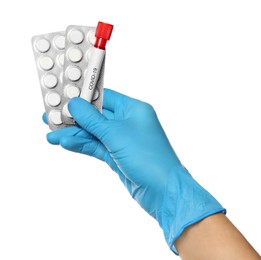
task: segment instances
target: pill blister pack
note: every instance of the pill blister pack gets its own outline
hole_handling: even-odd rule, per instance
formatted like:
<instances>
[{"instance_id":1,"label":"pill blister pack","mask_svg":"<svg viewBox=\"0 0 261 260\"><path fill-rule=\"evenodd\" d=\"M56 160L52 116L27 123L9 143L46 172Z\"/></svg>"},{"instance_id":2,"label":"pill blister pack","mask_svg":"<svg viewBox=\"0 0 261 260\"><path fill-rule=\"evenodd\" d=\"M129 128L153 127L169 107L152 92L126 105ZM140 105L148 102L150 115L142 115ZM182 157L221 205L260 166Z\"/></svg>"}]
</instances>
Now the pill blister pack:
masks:
<instances>
[{"instance_id":1,"label":"pill blister pack","mask_svg":"<svg viewBox=\"0 0 261 260\"><path fill-rule=\"evenodd\" d=\"M87 70L88 61L89 61L93 50L93 46L96 40L95 35L95 27L79 26L75 26L71 25L66 28L66 35L65 42L66 48L64 62L64 68L63 81L67 95L65 95L65 105L62 112L62 119L65 124L73 124L74 122L70 114L66 105L72 96L76 96L80 95L80 94L84 81ZM104 60L99 79L97 83L94 94L92 100L92 104L98 108L101 112L102 106L103 85L104 65Z\"/></svg>"},{"instance_id":2,"label":"pill blister pack","mask_svg":"<svg viewBox=\"0 0 261 260\"><path fill-rule=\"evenodd\" d=\"M87 66L93 47L95 40L95 27L79 26L69 25L65 31L39 35L32 37L32 45L43 98L47 118L50 129L54 130L72 125L76 124L75 123L69 112L67 107L69 99L75 97L80 96L81 90L83 84ZM103 84L104 72L104 60L93 98L92 104L102 111Z\"/></svg>"}]
</instances>

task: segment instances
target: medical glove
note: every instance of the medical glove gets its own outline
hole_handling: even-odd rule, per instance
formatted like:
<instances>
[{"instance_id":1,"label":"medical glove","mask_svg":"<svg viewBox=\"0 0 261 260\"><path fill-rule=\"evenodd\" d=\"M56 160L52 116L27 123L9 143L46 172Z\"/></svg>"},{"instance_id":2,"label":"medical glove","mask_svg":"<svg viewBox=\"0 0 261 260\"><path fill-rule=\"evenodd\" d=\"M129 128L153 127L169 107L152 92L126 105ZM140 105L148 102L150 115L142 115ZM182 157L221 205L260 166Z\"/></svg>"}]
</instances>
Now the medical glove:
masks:
<instances>
[{"instance_id":1,"label":"medical glove","mask_svg":"<svg viewBox=\"0 0 261 260\"><path fill-rule=\"evenodd\" d=\"M170 248L177 254L174 243L186 228L208 216L220 212L225 213L225 210L215 198L195 181L188 171L181 163L173 149L166 135L152 106L144 102L134 99L111 90L105 89L104 94L103 114L101 114L96 108L86 101L80 98L71 99L68 107L71 114L79 125L54 131L47 135L48 141L52 144L60 144L63 148L95 157L107 163L117 174L131 195L140 205L143 209L156 219L163 230L165 238Z\"/></svg>"}]
</instances>

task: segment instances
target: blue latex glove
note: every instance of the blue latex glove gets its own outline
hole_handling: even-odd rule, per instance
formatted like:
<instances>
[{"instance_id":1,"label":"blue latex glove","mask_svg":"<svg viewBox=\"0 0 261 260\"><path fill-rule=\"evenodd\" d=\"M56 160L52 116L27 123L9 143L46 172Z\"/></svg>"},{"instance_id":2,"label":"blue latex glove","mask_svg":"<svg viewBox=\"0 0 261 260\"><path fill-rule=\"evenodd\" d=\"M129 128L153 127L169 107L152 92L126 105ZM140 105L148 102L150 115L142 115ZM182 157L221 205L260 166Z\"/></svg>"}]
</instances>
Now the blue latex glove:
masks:
<instances>
[{"instance_id":1,"label":"blue latex glove","mask_svg":"<svg viewBox=\"0 0 261 260\"><path fill-rule=\"evenodd\" d=\"M204 189L197 183L182 165L175 153L161 125L153 108L148 104L121 94L111 90L104 90L103 114L99 113L97 109L81 98L73 98L69 103L69 111L80 127L71 127L57 130L48 134L47 139L52 144L59 144L66 149L92 156L104 161L116 172L131 195L149 214L157 220L164 232L165 238L170 248L177 254L174 243L184 230L187 227L212 214L226 211L223 207Z\"/></svg>"}]
</instances>

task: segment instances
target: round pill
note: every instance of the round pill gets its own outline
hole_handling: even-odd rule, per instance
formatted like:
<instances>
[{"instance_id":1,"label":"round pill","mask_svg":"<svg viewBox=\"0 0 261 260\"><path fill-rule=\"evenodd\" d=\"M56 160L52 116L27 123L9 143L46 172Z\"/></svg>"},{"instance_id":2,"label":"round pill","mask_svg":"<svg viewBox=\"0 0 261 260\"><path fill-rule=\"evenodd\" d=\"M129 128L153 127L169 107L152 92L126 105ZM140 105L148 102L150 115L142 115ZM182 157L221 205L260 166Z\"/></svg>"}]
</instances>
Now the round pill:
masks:
<instances>
[{"instance_id":1,"label":"round pill","mask_svg":"<svg viewBox=\"0 0 261 260\"><path fill-rule=\"evenodd\" d=\"M61 111L54 110L56 111L51 111L49 115L49 119L48 121L53 124L57 125L61 125L62 123Z\"/></svg>"},{"instance_id":2,"label":"round pill","mask_svg":"<svg viewBox=\"0 0 261 260\"><path fill-rule=\"evenodd\" d=\"M60 82L63 83L63 72L61 72L59 78L60 76Z\"/></svg>"},{"instance_id":3,"label":"round pill","mask_svg":"<svg viewBox=\"0 0 261 260\"><path fill-rule=\"evenodd\" d=\"M58 81L57 77L55 75L51 74L48 74L44 76L43 81L45 87L49 88L53 88L57 85Z\"/></svg>"},{"instance_id":4,"label":"round pill","mask_svg":"<svg viewBox=\"0 0 261 260\"><path fill-rule=\"evenodd\" d=\"M80 69L78 67L74 67L70 66L67 70L66 72L66 76L70 79L68 80L75 81L76 81L80 79L82 74Z\"/></svg>"},{"instance_id":5,"label":"round pill","mask_svg":"<svg viewBox=\"0 0 261 260\"><path fill-rule=\"evenodd\" d=\"M87 36L89 42L94 45L96 40L95 33L95 31L90 31Z\"/></svg>"},{"instance_id":6,"label":"round pill","mask_svg":"<svg viewBox=\"0 0 261 260\"><path fill-rule=\"evenodd\" d=\"M42 53L43 53L47 52L50 48L50 43L47 39L41 38L43 39L39 39L36 43L35 46L38 51Z\"/></svg>"},{"instance_id":7,"label":"round pill","mask_svg":"<svg viewBox=\"0 0 261 260\"><path fill-rule=\"evenodd\" d=\"M92 100L93 101L97 100L99 97L99 91L100 90L96 89L95 90Z\"/></svg>"},{"instance_id":8,"label":"round pill","mask_svg":"<svg viewBox=\"0 0 261 260\"><path fill-rule=\"evenodd\" d=\"M69 34L68 36L70 41L74 44L79 44L84 40L84 36L82 32L78 30L72 30Z\"/></svg>"},{"instance_id":9,"label":"round pill","mask_svg":"<svg viewBox=\"0 0 261 260\"><path fill-rule=\"evenodd\" d=\"M61 102L61 97L58 93L54 92L47 94L46 97L46 103L50 106L54 107L58 106Z\"/></svg>"},{"instance_id":10,"label":"round pill","mask_svg":"<svg viewBox=\"0 0 261 260\"><path fill-rule=\"evenodd\" d=\"M54 64L53 60L49 57L47 56L43 56L41 57L40 57L38 61L40 68L46 71L47 71L53 68Z\"/></svg>"},{"instance_id":11,"label":"round pill","mask_svg":"<svg viewBox=\"0 0 261 260\"><path fill-rule=\"evenodd\" d=\"M63 114L70 118L72 118L72 116L69 111L68 108L68 104L66 104L65 106L64 104L63 110Z\"/></svg>"},{"instance_id":12,"label":"round pill","mask_svg":"<svg viewBox=\"0 0 261 260\"><path fill-rule=\"evenodd\" d=\"M63 50L65 47L65 36L59 35L61 36L57 36L54 40L54 43L57 48L61 50Z\"/></svg>"},{"instance_id":13,"label":"round pill","mask_svg":"<svg viewBox=\"0 0 261 260\"><path fill-rule=\"evenodd\" d=\"M80 50L77 48L72 48L68 50L67 55L70 61L73 62L77 63L78 62L82 59L83 54L82 54L81 50Z\"/></svg>"},{"instance_id":14,"label":"round pill","mask_svg":"<svg viewBox=\"0 0 261 260\"><path fill-rule=\"evenodd\" d=\"M91 48L86 52L85 57L88 62L89 61L92 53L92 48Z\"/></svg>"},{"instance_id":15,"label":"round pill","mask_svg":"<svg viewBox=\"0 0 261 260\"><path fill-rule=\"evenodd\" d=\"M64 54L61 54L57 57L58 63L62 68L64 65Z\"/></svg>"},{"instance_id":16,"label":"round pill","mask_svg":"<svg viewBox=\"0 0 261 260\"><path fill-rule=\"evenodd\" d=\"M77 86L71 85L70 84L66 86L64 92L65 96L69 98L78 97L80 94L80 90Z\"/></svg>"}]
</instances>

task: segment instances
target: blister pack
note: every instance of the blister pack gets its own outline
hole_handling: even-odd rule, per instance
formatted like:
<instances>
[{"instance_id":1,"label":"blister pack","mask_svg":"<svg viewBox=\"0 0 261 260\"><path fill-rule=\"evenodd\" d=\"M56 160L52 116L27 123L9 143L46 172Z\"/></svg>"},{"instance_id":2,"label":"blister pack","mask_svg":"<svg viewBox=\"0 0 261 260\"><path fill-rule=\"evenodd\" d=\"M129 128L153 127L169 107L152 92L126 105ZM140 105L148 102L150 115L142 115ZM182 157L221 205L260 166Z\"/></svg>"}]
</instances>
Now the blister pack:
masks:
<instances>
[{"instance_id":1,"label":"blister pack","mask_svg":"<svg viewBox=\"0 0 261 260\"><path fill-rule=\"evenodd\" d=\"M69 25L66 30L65 47L66 45L64 64L63 85L64 83L65 102L66 102L63 108L62 115L62 119L65 124L74 124L74 121L71 116L68 110L67 105L70 98L80 95L87 71L87 66L94 48L93 46L95 43L95 31L96 27ZM99 77L91 103L101 112L102 108L103 90L104 74L104 59Z\"/></svg>"},{"instance_id":2,"label":"blister pack","mask_svg":"<svg viewBox=\"0 0 261 260\"><path fill-rule=\"evenodd\" d=\"M76 124L68 110L68 102L71 98L80 96L93 104L100 112L102 111L103 91L105 55L105 47L106 43L110 38L113 29L113 25L99 22L97 27L69 25L65 31L39 35L32 37L32 45L37 69L48 122L50 129L54 130Z\"/></svg>"},{"instance_id":3,"label":"blister pack","mask_svg":"<svg viewBox=\"0 0 261 260\"><path fill-rule=\"evenodd\" d=\"M45 109L47 116L49 124L50 129L54 130L59 128L65 126L62 121L62 110L65 99L63 94L63 69L64 61L65 39L65 32L56 32L52 33L34 36L32 39L32 44L36 65L43 97Z\"/></svg>"}]
</instances>

